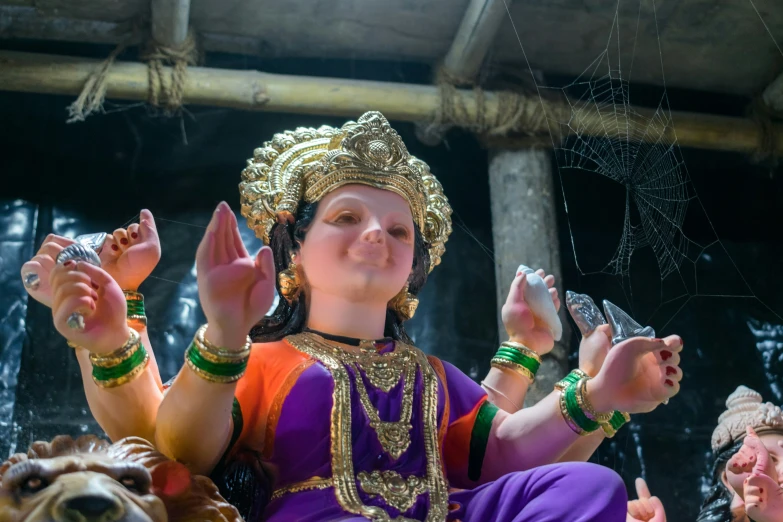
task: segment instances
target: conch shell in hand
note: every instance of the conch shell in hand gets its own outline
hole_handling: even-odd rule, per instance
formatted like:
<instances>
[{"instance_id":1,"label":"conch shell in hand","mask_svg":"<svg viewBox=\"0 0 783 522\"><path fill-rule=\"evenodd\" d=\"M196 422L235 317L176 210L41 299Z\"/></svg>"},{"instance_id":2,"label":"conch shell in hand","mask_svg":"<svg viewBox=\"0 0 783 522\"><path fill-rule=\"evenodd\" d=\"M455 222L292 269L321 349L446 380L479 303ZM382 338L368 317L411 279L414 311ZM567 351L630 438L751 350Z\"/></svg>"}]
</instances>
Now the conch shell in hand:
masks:
<instances>
[{"instance_id":1,"label":"conch shell in hand","mask_svg":"<svg viewBox=\"0 0 783 522\"><path fill-rule=\"evenodd\" d=\"M527 288L525 292L525 300L535 317L544 323L551 331L555 341L559 341L562 336L562 324L559 318L547 285L543 279L530 268L524 265L520 265L516 273L526 273L527 283Z\"/></svg>"}]
</instances>

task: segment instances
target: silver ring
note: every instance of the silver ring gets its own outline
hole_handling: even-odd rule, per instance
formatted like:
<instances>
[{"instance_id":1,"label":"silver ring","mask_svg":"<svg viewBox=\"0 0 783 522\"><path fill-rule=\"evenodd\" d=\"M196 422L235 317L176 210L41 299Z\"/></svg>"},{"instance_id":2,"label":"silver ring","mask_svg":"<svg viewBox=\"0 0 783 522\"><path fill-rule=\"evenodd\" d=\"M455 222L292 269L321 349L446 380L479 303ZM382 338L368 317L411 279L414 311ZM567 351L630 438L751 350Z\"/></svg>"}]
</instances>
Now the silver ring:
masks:
<instances>
[{"instance_id":1,"label":"silver ring","mask_svg":"<svg viewBox=\"0 0 783 522\"><path fill-rule=\"evenodd\" d=\"M30 290L37 290L40 284L40 278L38 274L34 272L29 272L22 275L24 287Z\"/></svg>"},{"instance_id":2,"label":"silver ring","mask_svg":"<svg viewBox=\"0 0 783 522\"><path fill-rule=\"evenodd\" d=\"M67 322L68 327L75 330L84 330L85 326L84 318L82 314L78 312L74 312L68 317Z\"/></svg>"}]
</instances>

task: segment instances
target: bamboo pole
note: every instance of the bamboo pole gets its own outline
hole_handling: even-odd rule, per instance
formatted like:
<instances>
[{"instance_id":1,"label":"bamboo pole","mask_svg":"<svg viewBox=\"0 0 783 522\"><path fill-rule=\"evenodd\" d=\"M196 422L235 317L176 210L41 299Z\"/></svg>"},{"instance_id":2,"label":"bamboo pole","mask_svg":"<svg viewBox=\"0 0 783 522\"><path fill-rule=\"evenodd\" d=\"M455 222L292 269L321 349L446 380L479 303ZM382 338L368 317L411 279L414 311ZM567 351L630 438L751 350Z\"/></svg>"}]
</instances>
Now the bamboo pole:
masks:
<instances>
[{"instance_id":1,"label":"bamboo pole","mask_svg":"<svg viewBox=\"0 0 783 522\"><path fill-rule=\"evenodd\" d=\"M281 75L250 71L193 67L189 70L184 95L185 103L250 110L311 114L355 118L367 110L379 110L392 120L415 122L431 118L440 104L440 95L437 87L421 85L328 78ZM79 95L88 77L102 61L80 58L9 51L0 51L0 90L68 95ZM671 112L680 146L744 152L756 151L762 139L762 131L751 120L680 112ZM149 88L147 67L140 63L116 62L107 73L107 98L146 101ZM475 119L480 109L480 101L473 91L459 91L466 117ZM579 115L580 127L595 135L604 136L604 131L595 114L584 111ZM489 119L504 110L498 93L488 92L483 95L485 115ZM783 125L774 125L774 152L783 154ZM502 143L507 149L525 145L513 138L503 138ZM566 114L570 109L554 103L549 111ZM542 128L528 130L532 133L546 133L545 121ZM646 109L635 109L643 116L652 114Z\"/></svg>"}]
</instances>

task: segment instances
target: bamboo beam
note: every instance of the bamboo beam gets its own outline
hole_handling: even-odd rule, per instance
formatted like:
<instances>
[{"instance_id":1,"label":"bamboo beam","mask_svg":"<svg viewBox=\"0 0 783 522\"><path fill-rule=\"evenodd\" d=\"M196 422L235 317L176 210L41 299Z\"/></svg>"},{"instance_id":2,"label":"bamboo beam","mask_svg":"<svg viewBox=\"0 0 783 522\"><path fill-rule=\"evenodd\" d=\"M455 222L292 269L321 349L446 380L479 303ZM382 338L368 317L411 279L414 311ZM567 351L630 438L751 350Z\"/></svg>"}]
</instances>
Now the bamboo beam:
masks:
<instances>
[{"instance_id":1,"label":"bamboo beam","mask_svg":"<svg viewBox=\"0 0 783 522\"><path fill-rule=\"evenodd\" d=\"M151 0L152 24L152 35L154 40L160 44L170 48L179 48L187 38L189 21L190 7L190 0Z\"/></svg>"},{"instance_id":2,"label":"bamboo beam","mask_svg":"<svg viewBox=\"0 0 783 522\"><path fill-rule=\"evenodd\" d=\"M504 0L471 0L466 10L458 30L450 48L444 60L444 69L451 78L459 82L469 83L473 82L493 41L500 26L507 16L507 12ZM510 4L512 0L505 0Z\"/></svg>"},{"instance_id":3,"label":"bamboo beam","mask_svg":"<svg viewBox=\"0 0 783 522\"><path fill-rule=\"evenodd\" d=\"M367 110L379 110L392 120L415 122L430 119L440 104L438 88L431 86L343 79L281 75L250 71L191 67L184 93L185 103L238 109L309 114L355 118ZM72 57L8 51L0 51L0 90L77 96L87 79L101 61ZM671 112L680 146L744 152L756 151L762 139L762 131L752 120L681 112ZM147 66L138 63L116 62L106 74L106 97L125 100L146 100L149 86ZM589 134L604 136L605 130L594 112L582 111L578 116L579 127ZM485 116L489 121L506 110L498 93L488 92L483 96ZM473 91L459 91L467 119L476 119L481 104ZM774 125L774 151L783 155L783 125ZM505 137L503 148L515 148L524 146L522 142ZM564 114L571 113L567 106L554 104L549 111ZM545 121L542 128L530 129L530 133L547 133ZM636 112L643 116L651 115L652 111L637 108Z\"/></svg>"}]
</instances>

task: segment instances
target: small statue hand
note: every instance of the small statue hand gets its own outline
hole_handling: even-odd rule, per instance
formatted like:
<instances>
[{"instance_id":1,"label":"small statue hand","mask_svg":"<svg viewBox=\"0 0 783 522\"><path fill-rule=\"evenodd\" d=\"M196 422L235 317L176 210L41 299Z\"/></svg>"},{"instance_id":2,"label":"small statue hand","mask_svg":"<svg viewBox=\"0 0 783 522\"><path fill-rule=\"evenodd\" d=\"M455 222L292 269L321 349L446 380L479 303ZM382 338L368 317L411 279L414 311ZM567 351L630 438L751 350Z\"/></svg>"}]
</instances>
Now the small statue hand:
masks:
<instances>
[{"instance_id":1,"label":"small statue hand","mask_svg":"<svg viewBox=\"0 0 783 522\"><path fill-rule=\"evenodd\" d=\"M776 468L771 462L769 452L751 426L747 426L747 434L739 451L730 458L726 465L727 477L729 484L740 497L744 498L747 480L753 475L766 475L777 485L778 480Z\"/></svg>"},{"instance_id":2,"label":"small statue hand","mask_svg":"<svg viewBox=\"0 0 783 522\"><path fill-rule=\"evenodd\" d=\"M55 266L55 260L58 254L66 247L74 243L72 239L50 234L45 239L42 246L31 260L23 264L21 274L25 288L29 295L37 301L50 308L52 307L53 294L50 284L50 275Z\"/></svg>"},{"instance_id":3,"label":"small statue hand","mask_svg":"<svg viewBox=\"0 0 783 522\"><path fill-rule=\"evenodd\" d=\"M103 269L116 280L121 289L136 291L140 285L153 271L160 259L161 255L160 241L153 216L149 210L143 209L140 214L140 223L131 225L126 229L118 229L106 238L100 257Z\"/></svg>"},{"instance_id":4,"label":"small statue hand","mask_svg":"<svg viewBox=\"0 0 783 522\"><path fill-rule=\"evenodd\" d=\"M205 335L208 341L224 348L238 349L244 345L248 332L269 310L274 300L275 280L276 274L271 250L264 246L253 259L249 256L239 234L236 218L225 202L218 205L196 254L197 277L200 300L209 325Z\"/></svg>"},{"instance_id":5,"label":"small statue hand","mask_svg":"<svg viewBox=\"0 0 783 522\"><path fill-rule=\"evenodd\" d=\"M599 372L612 346L612 331L610 325L605 324L599 326L588 335L583 337L580 342L578 355L579 357L579 368L591 377L595 377Z\"/></svg>"},{"instance_id":6,"label":"small statue hand","mask_svg":"<svg viewBox=\"0 0 783 522\"><path fill-rule=\"evenodd\" d=\"M630 338L616 345L610 350L602 367L595 378L589 382L590 397L594 407L599 411L610 411L617 410L630 413L642 413L654 410L658 405L676 395L679 390L679 383L682 378L682 372L679 367L680 358L679 353L682 349L682 340L674 334L664 339L654 339L643 337Z\"/></svg>"},{"instance_id":7,"label":"small statue hand","mask_svg":"<svg viewBox=\"0 0 783 522\"><path fill-rule=\"evenodd\" d=\"M753 472L744 483L744 501L746 514L755 522L780 522L783 518L783 491L777 481L765 474L761 475Z\"/></svg>"},{"instance_id":8,"label":"small statue hand","mask_svg":"<svg viewBox=\"0 0 783 522\"><path fill-rule=\"evenodd\" d=\"M525 290L527 286L527 279L526 274L520 271L512 282L507 299L501 310L501 318L511 341L523 344L540 355L544 355L552 350L554 346L554 339L551 331L545 324L534 316L529 306L525 300ZM554 286L555 282L554 276L545 274L544 270L540 269L535 272L544 280L548 287L556 310L560 309L560 301L557 290Z\"/></svg>"},{"instance_id":9,"label":"small statue hand","mask_svg":"<svg viewBox=\"0 0 783 522\"><path fill-rule=\"evenodd\" d=\"M635 482L638 500L629 501L627 507L627 513L626 522L666 522L666 516L664 508L659 498L651 495L646 483L643 478L637 478Z\"/></svg>"},{"instance_id":10,"label":"small statue hand","mask_svg":"<svg viewBox=\"0 0 783 522\"><path fill-rule=\"evenodd\" d=\"M49 282L53 293L52 310L55 328L69 341L94 353L109 353L122 347L128 339L130 334L126 322L126 302L122 291L113 278L100 268L85 262L70 261L65 264L56 266L52 271ZM84 329L74 329L67 325L68 319L72 314L78 312L84 317Z\"/></svg>"}]
</instances>

